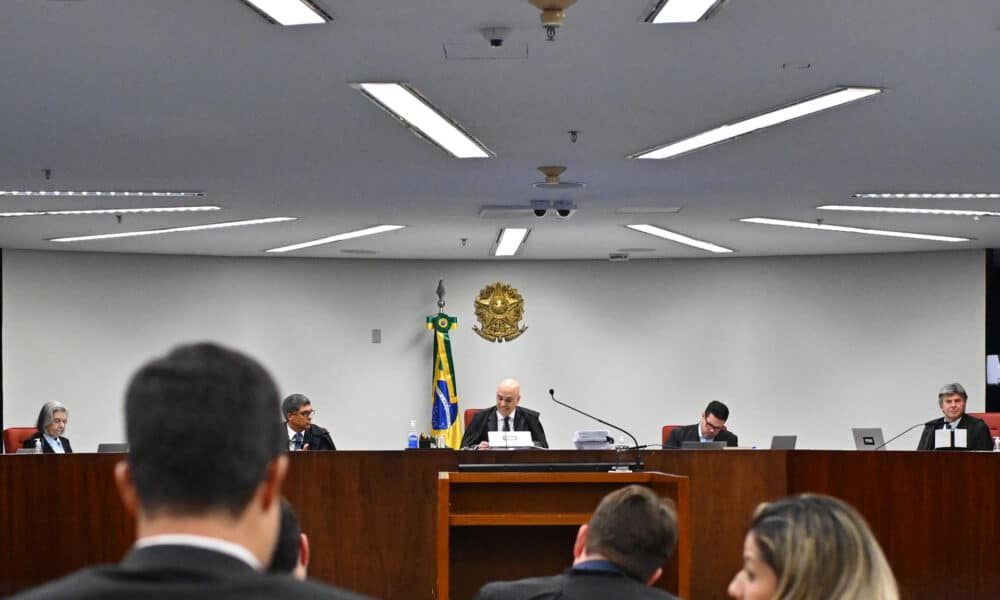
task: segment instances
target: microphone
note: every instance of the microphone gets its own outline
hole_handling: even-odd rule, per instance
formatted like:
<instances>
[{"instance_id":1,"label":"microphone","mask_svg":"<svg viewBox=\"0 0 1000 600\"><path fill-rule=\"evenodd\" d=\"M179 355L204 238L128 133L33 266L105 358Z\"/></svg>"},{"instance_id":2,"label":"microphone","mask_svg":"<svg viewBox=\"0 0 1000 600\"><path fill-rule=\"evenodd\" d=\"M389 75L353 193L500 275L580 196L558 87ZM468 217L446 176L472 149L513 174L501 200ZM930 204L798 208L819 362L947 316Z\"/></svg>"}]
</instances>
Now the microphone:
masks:
<instances>
[{"instance_id":1,"label":"microphone","mask_svg":"<svg viewBox=\"0 0 1000 600\"><path fill-rule=\"evenodd\" d=\"M925 422L918 423L908 428L901 433L893 437L887 441L880 445L875 448L875 450L881 449L902 436L918 427L934 426L938 419L936 418L929 421Z\"/></svg>"},{"instance_id":2,"label":"microphone","mask_svg":"<svg viewBox=\"0 0 1000 600\"><path fill-rule=\"evenodd\" d=\"M644 465L641 459L638 442L634 435L624 429L606 421L588 413L569 404L555 398L554 389L550 387L549 393L552 400L556 403L572 410L587 417L612 428L622 432L631 438L634 443L632 449L636 450L636 459L634 465L636 471L644 470Z\"/></svg>"}]
</instances>

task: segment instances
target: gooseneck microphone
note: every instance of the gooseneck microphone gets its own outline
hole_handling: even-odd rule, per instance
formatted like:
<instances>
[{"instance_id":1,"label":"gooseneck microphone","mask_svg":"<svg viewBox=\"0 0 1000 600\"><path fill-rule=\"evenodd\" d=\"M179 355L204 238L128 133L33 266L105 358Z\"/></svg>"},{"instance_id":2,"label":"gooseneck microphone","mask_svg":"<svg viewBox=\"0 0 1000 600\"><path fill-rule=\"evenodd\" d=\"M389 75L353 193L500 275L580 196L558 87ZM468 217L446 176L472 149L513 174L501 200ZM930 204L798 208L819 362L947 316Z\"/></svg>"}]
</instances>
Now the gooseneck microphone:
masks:
<instances>
[{"instance_id":1,"label":"gooseneck microphone","mask_svg":"<svg viewBox=\"0 0 1000 600\"><path fill-rule=\"evenodd\" d=\"M550 388L549 393L552 400L556 403L567 408L605 425L622 432L631 438L634 444L633 448L636 452L636 457L635 462L632 466L636 471L640 471L644 470L644 465L639 452L639 445L637 439L631 433L624 429L606 421L588 413L556 398L554 394L554 389Z\"/></svg>"},{"instance_id":2,"label":"gooseneck microphone","mask_svg":"<svg viewBox=\"0 0 1000 600\"><path fill-rule=\"evenodd\" d=\"M875 450L881 449L902 436L916 428L919 427L933 426L938 419L936 418L929 421L925 422L918 423L908 428L901 433L893 437L887 441L880 445L875 448Z\"/></svg>"}]
</instances>

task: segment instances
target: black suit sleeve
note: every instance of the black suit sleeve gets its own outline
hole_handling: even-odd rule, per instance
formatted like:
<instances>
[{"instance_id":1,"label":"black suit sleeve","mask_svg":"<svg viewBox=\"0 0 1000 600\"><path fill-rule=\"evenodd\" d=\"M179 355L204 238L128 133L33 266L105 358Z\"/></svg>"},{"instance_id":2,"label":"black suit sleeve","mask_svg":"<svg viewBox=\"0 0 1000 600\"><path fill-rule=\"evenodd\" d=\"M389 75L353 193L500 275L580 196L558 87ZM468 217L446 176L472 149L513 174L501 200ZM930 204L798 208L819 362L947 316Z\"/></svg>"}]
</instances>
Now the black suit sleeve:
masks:
<instances>
[{"instance_id":1,"label":"black suit sleeve","mask_svg":"<svg viewBox=\"0 0 1000 600\"><path fill-rule=\"evenodd\" d=\"M534 417L528 420L530 430L532 434L532 437L536 444L544 448L549 448L544 430L540 422L537 413Z\"/></svg>"},{"instance_id":2,"label":"black suit sleeve","mask_svg":"<svg viewBox=\"0 0 1000 600\"><path fill-rule=\"evenodd\" d=\"M461 448L477 446L482 441L486 441L486 429L490 409L484 409L475 414L464 434L461 443Z\"/></svg>"},{"instance_id":3,"label":"black suit sleeve","mask_svg":"<svg viewBox=\"0 0 1000 600\"><path fill-rule=\"evenodd\" d=\"M984 421L978 419L972 422L972 426L970 426L968 434L968 450L989 451L993 449L993 444L989 429Z\"/></svg>"},{"instance_id":4,"label":"black suit sleeve","mask_svg":"<svg viewBox=\"0 0 1000 600\"><path fill-rule=\"evenodd\" d=\"M934 433L935 427L933 424L929 424L924 427L920 440L916 449L919 450L934 450Z\"/></svg>"},{"instance_id":5,"label":"black suit sleeve","mask_svg":"<svg viewBox=\"0 0 1000 600\"><path fill-rule=\"evenodd\" d=\"M336 450L336 448L329 431L321 427L314 425L309 428L303 439L303 443L308 445L308 449L320 451L329 450Z\"/></svg>"}]
</instances>

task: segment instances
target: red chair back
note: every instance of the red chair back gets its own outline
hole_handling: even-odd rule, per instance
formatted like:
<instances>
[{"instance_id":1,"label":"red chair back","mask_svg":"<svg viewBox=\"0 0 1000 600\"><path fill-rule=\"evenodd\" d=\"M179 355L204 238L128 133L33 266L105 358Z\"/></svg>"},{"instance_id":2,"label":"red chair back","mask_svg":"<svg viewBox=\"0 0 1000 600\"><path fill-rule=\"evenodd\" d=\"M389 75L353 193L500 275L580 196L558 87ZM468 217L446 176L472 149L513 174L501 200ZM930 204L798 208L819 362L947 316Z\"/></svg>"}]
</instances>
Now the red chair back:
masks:
<instances>
[{"instance_id":1,"label":"red chair back","mask_svg":"<svg viewBox=\"0 0 1000 600\"><path fill-rule=\"evenodd\" d=\"M5 453L15 453L17 449L21 448L24 441L34 435L37 430L35 427L14 427L3 430L3 444Z\"/></svg>"},{"instance_id":2,"label":"red chair back","mask_svg":"<svg viewBox=\"0 0 1000 600\"><path fill-rule=\"evenodd\" d=\"M669 437L670 433L674 430L683 426L679 425L664 425L662 428L661 440L661 444L665 446Z\"/></svg>"},{"instance_id":3,"label":"red chair back","mask_svg":"<svg viewBox=\"0 0 1000 600\"><path fill-rule=\"evenodd\" d=\"M1000 413L971 413L970 411L969 415L979 418L985 421L990 430L991 437L995 437L1000 436Z\"/></svg>"},{"instance_id":4,"label":"red chair back","mask_svg":"<svg viewBox=\"0 0 1000 600\"><path fill-rule=\"evenodd\" d=\"M466 409L464 412L464 421L465 429L468 429L470 423L474 416L483 409Z\"/></svg>"}]
</instances>

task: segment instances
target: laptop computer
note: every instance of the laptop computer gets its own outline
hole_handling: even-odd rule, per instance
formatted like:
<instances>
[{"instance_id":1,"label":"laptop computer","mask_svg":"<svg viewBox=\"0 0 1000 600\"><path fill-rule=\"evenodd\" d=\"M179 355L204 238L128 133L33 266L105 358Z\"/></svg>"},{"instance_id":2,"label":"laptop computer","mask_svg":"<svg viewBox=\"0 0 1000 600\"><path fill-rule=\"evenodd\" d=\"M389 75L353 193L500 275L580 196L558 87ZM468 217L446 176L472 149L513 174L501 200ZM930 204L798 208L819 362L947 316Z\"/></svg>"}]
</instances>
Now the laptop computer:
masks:
<instances>
[{"instance_id":1,"label":"laptop computer","mask_svg":"<svg viewBox=\"0 0 1000 600\"><path fill-rule=\"evenodd\" d=\"M491 448L529 448L534 447L530 431L487 431L488 441Z\"/></svg>"},{"instance_id":2,"label":"laptop computer","mask_svg":"<svg viewBox=\"0 0 1000 600\"><path fill-rule=\"evenodd\" d=\"M723 441L699 442L701 441L682 441L682 449L687 450L719 450L727 448L727 442Z\"/></svg>"},{"instance_id":3,"label":"laptop computer","mask_svg":"<svg viewBox=\"0 0 1000 600\"><path fill-rule=\"evenodd\" d=\"M881 428L852 428L852 432L855 444L856 450L876 450L874 449L884 450L884 440L883 433Z\"/></svg>"},{"instance_id":4,"label":"laptop computer","mask_svg":"<svg viewBox=\"0 0 1000 600\"><path fill-rule=\"evenodd\" d=\"M99 443L97 449L97 453L127 453L129 449L128 443Z\"/></svg>"},{"instance_id":5,"label":"laptop computer","mask_svg":"<svg viewBox=\"0 0 1000 600\"><path fill-rule=\"evenodd\" d=\"M795 449L797 439L797 435L776 435L772 437L770 449Z\"/></svg>"}]
</instances>

